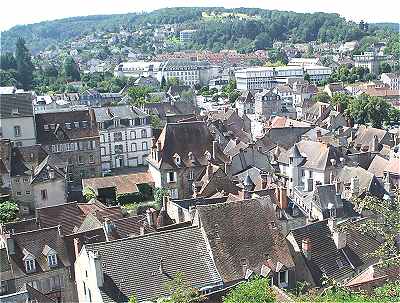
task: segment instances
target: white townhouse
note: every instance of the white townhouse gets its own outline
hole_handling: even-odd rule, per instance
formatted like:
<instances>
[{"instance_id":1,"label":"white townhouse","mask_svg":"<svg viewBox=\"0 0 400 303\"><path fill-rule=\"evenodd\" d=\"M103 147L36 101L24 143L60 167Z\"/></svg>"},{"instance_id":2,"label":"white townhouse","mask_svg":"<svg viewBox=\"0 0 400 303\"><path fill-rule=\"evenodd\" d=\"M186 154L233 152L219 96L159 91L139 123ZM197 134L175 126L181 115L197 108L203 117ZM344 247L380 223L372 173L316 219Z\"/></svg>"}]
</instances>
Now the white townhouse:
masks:
<instances>
[{"instance_id":1,"label":"white townhouse","mask_svg":"<svg viewBox=\"0 0 400 303\"><path fill-rule=\"evenodd\" d=\"M125 105L119 106L95 108L94 111L100 135L101 161L103 172L116 168L123 167L135 167L139 165L146 164L146 158L150 151L152 134L150 122L150 116L134 106Z\"/></svg>"}]
</instances>

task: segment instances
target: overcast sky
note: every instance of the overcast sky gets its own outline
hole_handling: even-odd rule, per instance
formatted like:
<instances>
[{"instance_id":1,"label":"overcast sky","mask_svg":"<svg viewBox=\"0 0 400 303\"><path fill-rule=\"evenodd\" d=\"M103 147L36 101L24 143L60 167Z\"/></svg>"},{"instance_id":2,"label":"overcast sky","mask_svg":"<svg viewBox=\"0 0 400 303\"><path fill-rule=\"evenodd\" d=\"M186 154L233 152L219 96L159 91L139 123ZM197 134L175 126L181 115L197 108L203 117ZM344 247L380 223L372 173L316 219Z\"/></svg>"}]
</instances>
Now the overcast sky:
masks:
<instances>
[{"instance_id":1,"label":"overcast sky","mask_svg":"<svg viewBox=\"0 0 400 303\"><path fill-rule=\"evenodd\" d=\"M257 7L267 9L289 10L299 12L315 12L317 11L338 13L348 19L358 22L362 19L368 22L400 22L399 5L398 0L381 0L377 1L355 0L241 0L152 0L148 1L144 0L11 0L9 1L1 1L0 8L0 30L6 30L18 24L29 24L47 20L51 20L75 16L84 16L89 15L123 13L142 11L148 11L165 7L188 6L221 6L229 8L234 7Z\"/></svg>"}]
</instances>

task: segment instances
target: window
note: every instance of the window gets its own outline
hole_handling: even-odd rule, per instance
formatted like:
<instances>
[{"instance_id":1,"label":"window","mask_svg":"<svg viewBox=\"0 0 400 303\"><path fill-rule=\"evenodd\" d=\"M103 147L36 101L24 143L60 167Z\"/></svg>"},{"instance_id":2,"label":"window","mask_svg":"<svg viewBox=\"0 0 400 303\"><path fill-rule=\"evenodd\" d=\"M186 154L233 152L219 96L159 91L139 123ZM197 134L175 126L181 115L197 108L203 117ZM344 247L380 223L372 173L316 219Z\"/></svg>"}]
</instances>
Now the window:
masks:
<instances>
[{"instance_id":1,"label":"window","mask_svg":"<svg viewBox=\"0 0 400 303\"><path fill-rule=\"evenodd\" d=\"M46 189L42 189L44 190L41 190L41 196L42 200L47 200L48 196L47 194L47 190Z\"/></svg>"},{"instance_id":2,"label":"window","mask_svg":"<svg viewBox=\"0 0 400 303\"><path fill-rule=\"evenodd\" d=\"M115 145L115 153L118 154L123 153L123 145L122 144L120 145Z\"/></svg>"},{"instance_id":3,"label":"window","mask_svg":"<svg viewBox=\"0 0 400 303\"><path fill-rule=\"evenodd\" d=\"M114 118L114 127L119 127L120 125L120 119L116 118Z\"/></svg>"},{"instance_id":4,"label":"window","mask_svg":"<svg viewBox=\"0 0 400 303\"><path fill-rule=\"evenodd\" d=\"M278 273L279 275L278 279L280 286L285 287L289 286L288 285L288 271L286 270L287 271L282 271Z\"/></svg>"},{"instance_id":5,"label":"window","mask_svg":"<svg viewBox=\"0 0 400 303\"><path fill-rule=\"evenodd\" d=\"M65 125L66 129L70 130L72 128L71 123L65 123Z\"/></svg>"},{"instance_id":6,"label":"window","mask_svg":"<svg viewBox=\"0 0 400 303\"><path fill-rule=\"evenodd\" d=\"M26 191L25 193L26 195L30 195L32 193L30 191Z\"/></svg>"},{"instance_id":7,"label":"window","mask_svg":"<svg viewBox=\"0 0 400 303\"><path fill-rule=\"evenodd\" d=\"M4 294L6 293L8 289L7 288L7 282L5 281L0 281L0 294Z\"/></svg>"},{"instance_id":8,"label":"window","mask_svg":"<svg viewBox=\"0 0 400 303\"><path fill-rule=\"evenodd\" d=\"M91 153L89 156L89 163L94 163L94 157Z\"/></svg>"},{"instance_id":9,"label":"window","mask_svg":"<svg viewBox=\"0 0 400 303\"><path fill-rule=\"evenodd\" d=\"M171 199L178 199L178 190L175 188L173 189L168 190L170 191L170 195Z\"/></svg>"},{"instance_id":10,"label":"window","mask_svg":"<svg viewBox=\"0 0 400 303\"><path fill-rule=\"evenodd\" d=\"M53 267L57 266L57 255L55 254L49 254L48 257L48 261L49 267Z\"/></svg>"},{"instance_id":11,"label":"window","mask_svg":"<svg viewBox=\"0 0 400 303\"><path fill-rule=\"evenodd\" d=\"M79 128L79 122L74 122L74 126L75 128Z\"/></svg>"},{"instance_id":12,"label":"window","mask_svg":"<svg viewBox=\"0 0 400 303\"><path fill-rule=\"evenodd\" d=\"M142 138L146 138L147 136L147 131L144 129L142 129L141 132L141 136Z\"/></svg>"},{"instance_id":13,"label":"window","mask_svg":"<svg viewBox=\"0 0 400 303\"><path fill-rule=\"evenodd\" d=\"M16 183L20 183L20 179L18 178L16 178L15 181Z\"/></svg>"},{"instance_id":14,"label":"window","mask_svg":"<svg viewBox=\"0 0 400 303\"><path fill-rule=\"evenodd\" d=\"M17 194L17 196L21 196L22 194L22 192L18 191Z\"/></svg>"},{"instance_id":15,"label":"window","mask_svg":"<svg viewBox=\"0 0 400 303\"><path fill-rule=\"evenodd\" d=\"M88 141L88 150L94 150L96 146L96 141L92 140L93 141Z\"/></svg>"},{"instance_id":16,"label":"window","mask_svg":"<svg viewBox=\"0 0 400 303\"><path fill-rule=\"evenodd\" d=\"M137 148L136 143L132 143L131 146L131 151L133 152L137 151Z\"/></svg>"},{"instance_id":17,"label":"window","mask_svg":"<svg viewBox=\"0 0 400 303\"><path fill-rule=\"evenodd\" d=\"M304 177L305 175L305 170L301 170L301 176Z\"/></svg>"},{"instance_id":18,"label":"window","mask_svg":"<svg viewBox=\"0 0 400 303\"><path fill-rule=\"evenodd\" d=\"M114 141L122 141L122 132L117 132L115 133L114 134Z\"/></svg>"},{"instance_id":19,"label":"window","mask_svg":"<svg viewBox=\"0 0 400 303\"><path fill-rule=\"evenodd\" d=\"M20 137L21 135L21 127L19 126L14 126L14 136L16 137Z\"/></svg>"},{"instance_id":20,"label":"window","mask_svg":"<svg viewBox=\"0 0 400 303\"><path fill-rule=\"evenodd\" d=\"M106 142L105 138L106 138L104 134L101 134L100 139L100 141L101 143Z\"/></svg>"},{"instance_id":21,"label":"window","mask_svg":"<svg viewBox=\"0 0 400 303\"><path fill-rule=\"evenodd\" d=\"M309 178L312 178L313 177L313 173L310 169L309 174Z\"/></svg>"},{"instance_id":22,"label":"window","mask_svg":"<svg viewBox=\"0 0 400 303\"><path fill-rule=\"evenodd\" d=\"M87 293L86 286L85 282L83 282L83 288L85 297Z\"/></svg>"},{"instance_id":23,"label":"window","mask_svg":"<svg viewBox=\"0 0 400 303\"><path fill-rule=\"evenodd\" d=\"M78 162L79 164L83 164L84 162L83 156L79 155L78 156Z\"/></svg>"},{"instance_id":24,"label":"window","mask_svg":"<svg viewBox=\"0 0 400 303\"><path fill-rule=\"evenodd\" d=\"M91 292L89 288L88 290L88 296L89 302L92 302Z\"/></svg>"},{"instance_id":25,"label":"window","mask_svg":"<svg viewBox=\"0 0 400 303\"><path fill-rule=\"evenodd\" d=\"M105 147L101 147L101 156L107 155L106 154L106 148Z\"/></svg>"},{"instance_id":26,"label":"window","mask_svg":"<svg viewBox=\"0 0 400 303\"><path fill-rule=\"evenodd\" d=\"M194 178L194 172L191 168L188 173L188 180L193 180Z\"/></svg>"},{"instance_id":27,"label":"window","mask_svg":"<svg viewBox=\"0 0 400 303\"><path fill-rule=\"evenodd\" d=\"M35 259L30 258L30 259L25 260L25 268L27 273L30 273L35 271L36 270L35 265Z\"/></svg>"},{"instance_id":28,"label":"window","mask_svg":"<svg viewBox=\"0 0 400 303\"><path fill-rule=\"evenodd\" d=\"M148 148L147 142L142 142L142 150L147 150Z\"/></svg>"},{"instance_id":29,"label":"window","mask_svg":"<svg viewBox=\"0 0 400 303\"><path fill-rule=\"evenodd\" d=\"M44 130L47 131L49 131L49 125L45 124L44 126Z\"/></svg>"},{"instance_id":30,"label":"window","mask_svg":"<svg viewBox=\"0 0 400 303\"><path fill-rule=\"evenodd\" d=\"M168 172L167 175L167 182L169 183L176 182L176 172L170 171L172 172Z\"/></svg>"},{"instance_id":31,"label":"window","mask_svg":"<svg viewBox=\"0 0 400 303\"><path fill-rule=\"evenodd\" d=\"M83 128L87 128L88 126L88 121L82 121L82 126Z\"/></svg>"},{"instance_id":32,"label":"window","mask_svg":"<svg viewBox=\"0 0 400 303\"><path fill-rule=\"evenodd\" d=\"M131 131L130 134L130 138L132 139L136 139L136 132L135 131Z\"/></svg>"},{"instance_id":33,"label":"window","mask_svg":"<svg viewBox=\"0 0 400 303\"><path fill-rule=\"evenodd\" d=\"M23 178L23 182L26 183L30 180L27 178Z\"/></svg>"}]
</instances>

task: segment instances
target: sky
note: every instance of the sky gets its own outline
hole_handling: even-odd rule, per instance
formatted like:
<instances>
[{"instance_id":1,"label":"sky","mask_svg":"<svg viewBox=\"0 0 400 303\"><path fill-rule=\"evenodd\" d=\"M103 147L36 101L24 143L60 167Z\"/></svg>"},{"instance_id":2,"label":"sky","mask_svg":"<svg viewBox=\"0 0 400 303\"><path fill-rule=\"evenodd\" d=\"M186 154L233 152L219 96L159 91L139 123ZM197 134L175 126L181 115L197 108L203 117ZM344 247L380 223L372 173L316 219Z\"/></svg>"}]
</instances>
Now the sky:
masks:
<instances>
[{"instance_id":1,"label":"sky","mask_svg":"<svg viewBox=\"0 0 400 303\"><path fill-rule=\"evenodd\" d=\"M0 31L6 30L16 25L23 24L29 24L42 21L58 19L67 17L103 14L109 14L147 11L167 7L190 6L216 6L229 8L238 7L256 7L268 9L286 10L300 12L331 12L338 13L347 19L358 22L362 20L369 22L400 22L399 3L395 0L380 0L377 2L370 0L275 0L165 0L75 0L18 0L4 1L0 6Z\"/></svg>"}]
</instances>

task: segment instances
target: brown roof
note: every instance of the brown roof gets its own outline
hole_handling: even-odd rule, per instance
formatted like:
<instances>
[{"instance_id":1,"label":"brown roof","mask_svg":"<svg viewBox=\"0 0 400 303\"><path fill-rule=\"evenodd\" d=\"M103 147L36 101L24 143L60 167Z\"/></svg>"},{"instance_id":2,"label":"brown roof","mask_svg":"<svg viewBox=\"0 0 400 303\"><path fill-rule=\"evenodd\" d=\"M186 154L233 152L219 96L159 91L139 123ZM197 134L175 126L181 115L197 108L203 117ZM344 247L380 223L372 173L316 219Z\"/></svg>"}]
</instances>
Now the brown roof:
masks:
<instances>
[{"instance_id":1,"label":"brown roof","mask_svg":"<svg viewBox=\"0 0 400 303\"><path fill-rule=\"evenodd\" d=\"M379 178L383 178L384 176L384 170L387 166L389 162L389 161L379 155L376 155L370 164L367 171L373 174L377 177Z\"/></svg>"},{"instance_id":2,"label":"brown roof","mask_svg":"<svg viewBox=\"0 0 400 303\"><path fill-rule=\"evenodd\" d=\"M398 158L393 158L391 159L390 159L388 164L384 170L386 172L392 173L390 174L400 175L400 159Z\"/></svg>"},{"instance_id":3,"label":"brown roof","mask_svg":"<svg viewBox=\"0 0 400 303\"><path fill-rule=\"evenodd\" d=\"M163 165L168 168L178 168L178 167L174 160L174 155L177 154L181 158L182 166L207 165L208 160L205 154L207 152L212 153L213 143L213 138L205 122L201 121L195 121L193 122L167 123L159 137L156 144L161 144L161 159L158 163L154 163L154 159L150 158L149 161L159 167ZM217 147L217 161L222 161L225 157L221 151ZM189 153L192 153L194 161L190 161L189 157Z\"/></svg>"},{"instance_id":4,"label":"brown roof","mask_svg":"<svg viewBox=\"0 0 400 303\"><path fill-rule=\"evenodd\" d=\"M127 175L110 176L98 178L82 179L83 187L90 187L96 191L102 188L115 187L118 194L132 193L139 192L137 185L142 184L153 184L154 182L152 177L149 172L141 172Z\"/></svg>"},{"instance_id":5,"label":"brown roof","mask_svg":"<svg viewBox=\"0 0 400 303\"><path fill-rule=\"evenodd\" d=\"M41 227L49 227L56 226L60 224L63 235L71 234L78 229L84 220L87 214L94 213L101 218L110 217L122 218L122 213L120 207L107 207L100 202L96 201L92 201L88 203L82 203L72 202L49 207L37 208L37 217Z\"/></svg>"},{"instance_id":6,"label":"brown roof","mask_svg":"<svg viewBox=\"0 0 400 303\"><path fill-rule=\"evenodd\" d=\"M276 227L277 225L274 206L268 197L254 199L228 202L209 205L198 205L197 208L201 225L204 229L213 254L216 265L224 281L229 282L243 279L245 275L243 265L246 264L246 268L256 272L260 273L262 265L271 264L275 266L280 262L287 268L295 267L290 253L288 245L280 231Z\"/></svg>"},{"instance_id":7,"label":"brown roof","mask_svg":"<svg viewBox=\"0 0 400 303\"><path fill-rule=\"evenodd\" d=\"M40 144L49 144L69 141L78 139L98 137L99 135L95 116L92 110L78 110L76 111L44 113L35 115L35 119L37 136L37 142ZM65 123L71 123L71 127L67 128ZM75 122L79 122L79 127L75 127ZM45 125L50 126L47 131L44 127ZM87 125L84 124L83 121L87 121Z\"/></svg>"}]
</instances>

